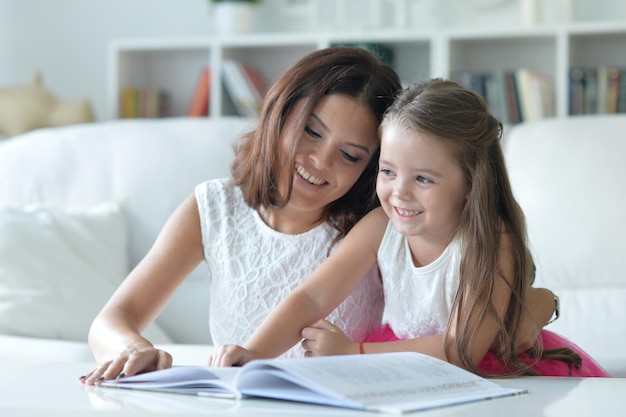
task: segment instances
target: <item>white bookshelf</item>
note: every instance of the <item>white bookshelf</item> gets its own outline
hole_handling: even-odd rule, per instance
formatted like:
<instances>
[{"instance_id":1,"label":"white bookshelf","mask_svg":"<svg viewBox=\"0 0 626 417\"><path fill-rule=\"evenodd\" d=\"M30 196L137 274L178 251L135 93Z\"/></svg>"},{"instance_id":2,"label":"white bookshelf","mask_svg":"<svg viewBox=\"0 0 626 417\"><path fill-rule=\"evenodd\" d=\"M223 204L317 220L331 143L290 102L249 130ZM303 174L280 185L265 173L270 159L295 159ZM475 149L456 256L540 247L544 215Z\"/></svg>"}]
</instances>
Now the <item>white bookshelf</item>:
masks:
<instances>
[{"instance_id":1,"label":"white bookshelf","mask_svg":"<svg viewBox=\"0 0 626 417\"><path fill-rule=\"evenodd\" d=\"M568 117L568 73L571 66L626 65L626 23L612 23L581 22L535 28L489 29L441 29L425 32L412 30L355 32L252 34L222 38L130 39L114 41L110 46L108 95L110 119L119 116L119 93L125 87L147 88L151 87L164 89L170 93L172 116L185 116L201 67L210 66L212 70L210 106L210 116L235 114L235 110L229 102L221 81L221 61L227 58L237 59L259 70L270 83L291 64L306 53L338 43L368 42L385 45L394 51L395 67L405 85L415 80L433 76L450 77L453 72L459 70L487 71L496 70L509 70L524 67L553 76L555 81L557 117Z\"/></svg>"}]
</instances>

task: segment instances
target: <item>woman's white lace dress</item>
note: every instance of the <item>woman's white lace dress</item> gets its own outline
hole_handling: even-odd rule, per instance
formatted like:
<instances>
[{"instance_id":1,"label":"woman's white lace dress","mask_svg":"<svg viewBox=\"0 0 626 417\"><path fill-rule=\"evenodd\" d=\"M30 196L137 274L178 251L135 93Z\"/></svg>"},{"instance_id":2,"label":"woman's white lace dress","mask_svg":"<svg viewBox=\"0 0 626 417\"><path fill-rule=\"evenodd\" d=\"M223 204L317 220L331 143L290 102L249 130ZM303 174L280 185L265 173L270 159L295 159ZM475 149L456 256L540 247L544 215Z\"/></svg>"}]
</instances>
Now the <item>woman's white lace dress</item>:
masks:
<instances>
[{"instance_id":1,"label":"woman's white lace dress","mask_svg":"<svg viewBox=\"0 0 626 417\"><path fill-rule=\"evenodd\" d=\"M273 308L301 282L311 274L327 256L327 251L336 232L330 225L323 224L303 234L291 235L278 232L266 225L257 212L245 204L240 188L230 185L228 178L208 181L197 186L195 191L199 210L205 259L208 265L211 294L209 323L213 344L243 344ZM380 326L383 306L383 294L377 268L373 268L361 284L327 319L345 331L353 341L360 341L370 332ZM303 349L297 344L282 357L303 357Z\"/></svg>"}]
</instances>

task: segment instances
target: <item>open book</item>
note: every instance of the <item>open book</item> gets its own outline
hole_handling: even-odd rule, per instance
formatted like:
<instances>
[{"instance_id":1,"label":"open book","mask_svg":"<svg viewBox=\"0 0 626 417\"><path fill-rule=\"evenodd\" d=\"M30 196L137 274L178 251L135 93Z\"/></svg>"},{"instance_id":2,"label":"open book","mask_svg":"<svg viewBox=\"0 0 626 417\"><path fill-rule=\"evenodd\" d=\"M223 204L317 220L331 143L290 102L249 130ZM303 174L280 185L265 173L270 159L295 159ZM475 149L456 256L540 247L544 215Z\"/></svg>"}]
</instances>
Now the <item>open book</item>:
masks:
<instances>
[{"instance_id":1,"label":"open book","mask_svg":"<svg viewBox=\"0 0 626 417\"><path fill-rule=\"evenodd\" d=\"M524 391L504 387L439 359L413 352L397 352L377 354L330 356L296 359L273 359L252 361L240 368L176 367L103 382L101 387L109 387L225 397L237 399L251 396L311 403L383 412L399 413L426 409L523 393Z\"/></svg>"}]
</instances>

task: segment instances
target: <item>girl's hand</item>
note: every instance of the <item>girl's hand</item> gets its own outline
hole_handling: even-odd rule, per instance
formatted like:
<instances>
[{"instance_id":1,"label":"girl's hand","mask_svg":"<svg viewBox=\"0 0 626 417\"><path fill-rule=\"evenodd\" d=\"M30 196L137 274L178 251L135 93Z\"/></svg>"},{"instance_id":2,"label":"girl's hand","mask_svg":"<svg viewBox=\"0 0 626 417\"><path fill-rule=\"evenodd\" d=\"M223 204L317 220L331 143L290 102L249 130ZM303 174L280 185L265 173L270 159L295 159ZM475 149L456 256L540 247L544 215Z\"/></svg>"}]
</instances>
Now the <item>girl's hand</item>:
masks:
<instances>
[{"instance_id":1,"label":"girl's hand","mask_svg":"<svg viewBox=\"0 0 626 417\"><path fill-rule=\"evenodd\" d=\"M544 288L529 288L526 295L525 305L530 314L524 314L521 321L516 342L516 353L521 353L532 347L536 341L542 328L548 323L554 312L555 305L554 296L552 292Z\"/></svg>"},{"instance_id":2,"label":"girl's hand","mask_svg":"<svg viewBox=\"0 0 626 417\"><path fill-rule=\"evenodd\" d=\"M320 320L308 327L302 329L302 338L304 339L301 343L307 357L314 356L325 356L332 355L353 354L358 353L358 345L351 340L341 329L326 320Z\"/></svg>"},{"instance_id":3,"label":"girl's hand","mask_svg":"<svg viewBox=\"0 0 626 417\"><path fill-rule=\"evenodd\" d=\"M210 355L208 361L208 365L212 367L220 367L241 366L256 358L250 351L243 347L236 345L221 345L213 350Z\"/></svg>"},{"instance_id":4,"label":"girl's hand","mask_svg":"<svg viewBox=\"0 0 626 417\"><path fill-rule=\"evenodd\" d=\"M134 345L123 350L115 359L104 362L97 367L80 378L80 382L89 385L97 385L104 381L156 370L168 368L172 366L172 358L170 354L153 346L149 342L145 341L145 343Z\"/></svg>"}]
</instances>

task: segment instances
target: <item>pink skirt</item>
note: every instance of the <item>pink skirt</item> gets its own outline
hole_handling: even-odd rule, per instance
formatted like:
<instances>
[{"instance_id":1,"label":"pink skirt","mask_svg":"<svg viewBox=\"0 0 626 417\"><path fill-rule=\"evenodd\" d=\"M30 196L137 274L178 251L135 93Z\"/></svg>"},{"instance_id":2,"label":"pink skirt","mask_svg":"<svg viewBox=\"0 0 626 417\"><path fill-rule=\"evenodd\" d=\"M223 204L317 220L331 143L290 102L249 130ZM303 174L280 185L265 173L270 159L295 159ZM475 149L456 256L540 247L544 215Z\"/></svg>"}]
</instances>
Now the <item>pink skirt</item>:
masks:
<instances>
[{"instance_id":1,"label":"pink skirt","mask_svg":"<svg viewBox=\"0 0 626 417\"><path fill-rule=\"evenodd\" d=\"M563 376L586 377L608 377L610 376L593 358L572 342L565 338L547 330L541 330L540 335L544 349L550 349L568 347L580 355L582 359L582 365L580 369L573 368L571 374L568 365L562 361L551 359L542 359L531 368L543 376ZM478 366L479 370L488 374L494 375L501 374L504 370L503 366L497 358L492 352L488 352ZM384 325L370 334L363 342L380 342L400 340L388 325ZM535 360L526 353L521 353L520 357L525 363L530 364Z\"/></svg>"}]
</instances>

